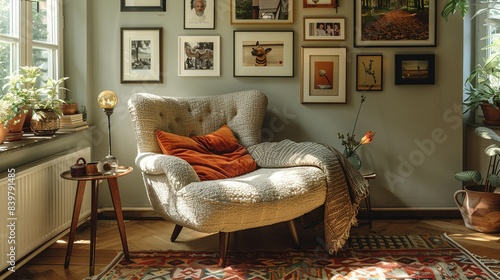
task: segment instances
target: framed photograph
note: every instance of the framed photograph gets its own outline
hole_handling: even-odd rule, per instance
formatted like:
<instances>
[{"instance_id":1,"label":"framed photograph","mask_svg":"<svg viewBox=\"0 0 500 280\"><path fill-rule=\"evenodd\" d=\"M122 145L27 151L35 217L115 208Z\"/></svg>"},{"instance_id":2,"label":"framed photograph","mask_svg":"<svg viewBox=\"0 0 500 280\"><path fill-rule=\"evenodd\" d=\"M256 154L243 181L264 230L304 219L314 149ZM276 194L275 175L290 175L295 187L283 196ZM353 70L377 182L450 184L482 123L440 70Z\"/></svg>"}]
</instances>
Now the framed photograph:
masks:
<instances>
[{"instance_id":1,"label":"framed photograph","mask_svg":"<svg viewBox=\"0 0 500 280\"><path fill-rule=\"evenodd\" d=\"M379 6L376 1L370 1L354 0L355 4L354 13L355 22L354 26L355 38L354 47L379 47L383 46L390 47L413 47L436 46L436 0L420 1L403 1L397 5L392 5L388 2L384 2Z\"/></svg>"},{"instance_id":2,"label":"framed photograph","mask_svg":"<svg viewBox=\"0 0 500 280\"><path fill-rule=\"evenodd\" d=\"M162 28L121 28L121 83L162 83Z\"/></svg>"},{"instance_id":3,"label":"framed photograph","mask_svg":"<svg viewBox=\"0 0 500 280\"><path fill-rule=\"evenodd\" d=\"M158 12L166 11L166 0L120 0L121 2L121 11L124 12L132 11L143 12Z\"/></svg>"},{"instance_id":4,"label":"framed photograph","mask_svg":"<svg viewBox=\"0 0 500 280\"><path fill-rule=\"evenodd\" d=\"M435 84L435 54L395 54L395 85L414 85Z\"/></svg>"},{"instance_id":5,"label":"framed photograph","mask_svg":"<svg viewBox=\"0 0 500 280\"><path fill-rule=\"evenodd\" d=\"M179 36L178 39L178 76L220 76L220 36Z\"/></svg>"},{"instance_id":6,"label":"framed photograph","mask_svg":"<svg viewBox=\"0 0 500 280\"><path fill-rule=\"evenodd\" d=\"M302 63L301 76L301 103L346 103L346 48L328 47L302 47L301 54Z\"/></svg>"},{"instance_id":7,"label":"framed photograph","mask_svg":"<svg viewBox=\"0 0 500 280\"><path fill-rule=\"evenodd\" d=\"M337 6L336 2L338 1L336 0L303 0L303 8L333 8Z\"/></svg>"},{"instance_id":8,"label":"framed photograph","mask_svg":"<svg viewBox=\"0 0 500 280\"><path fill-rule=\"evenodd\" d=\"M234 44L233 49L234 61L234 67L233 72L235 77L251 76L252 77L262 76L269 77L293 77L294 73L294 52L293 48L294 44L294 34L292 30L284 31L276 31L262 30L258 31L242 30L234 30Z\"/></svg>"},{"instance_id":9,"label":"framed photograph","mask_svg":"<svg viewBox=\"0 0 500 280\"><path fill-rule=\"evenodd\" d=\"M292 24L293 22L294 0L255 0L251 1L229 0L230 4L231 24Z\"/></svg>"},{"instance_id":10,"label":"framed photograph","mask_svg":"<svg viewBox=\"0 0 500 280\"><path fill-rule=\"evenodd\" d=\"M345 40L345 18L304 18L304 41L313 40Z\"/></svg>"},{"instance_id":11,"label":"framed photograph","mask_svg":"<svg viewBox=\"0 0 500 280\"><path fill-rule=\"evenodd\" d=\"M215 29L215 0L184 0L184 29Z\"/></svg>"},{"instance_id":12,"label":"framed photograph","mask_svg":"<svg viewBox=\"0 0 500 280\"><path fill-rule=\"evenodd\" d=\"M381 91L383 83L383 55L357 55L356 64L357 68L356 73L356 91Z\"/></svg>"}]
</instances>

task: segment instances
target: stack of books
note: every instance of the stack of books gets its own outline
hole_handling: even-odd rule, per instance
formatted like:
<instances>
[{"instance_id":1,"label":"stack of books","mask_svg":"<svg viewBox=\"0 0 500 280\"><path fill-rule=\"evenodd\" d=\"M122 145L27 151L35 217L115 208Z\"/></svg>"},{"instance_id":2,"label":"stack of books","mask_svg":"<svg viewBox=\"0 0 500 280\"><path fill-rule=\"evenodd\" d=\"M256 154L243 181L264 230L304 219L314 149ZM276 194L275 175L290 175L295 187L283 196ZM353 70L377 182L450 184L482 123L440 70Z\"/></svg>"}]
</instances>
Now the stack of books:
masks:
<instances>
[{"instance_id":1,"label":"stack of books","mask_svg":"<svg viewBox=\"0 0 500 280\"><path fill-rule=\"evenodd\" d=\"M60 121L60 127L58 131L57 132L65 133L79 131L85 129L89 127L86 121L83 120L83 116L80 112L79 114L65 115L61 116Z\"/></svg>"}]
</instances>

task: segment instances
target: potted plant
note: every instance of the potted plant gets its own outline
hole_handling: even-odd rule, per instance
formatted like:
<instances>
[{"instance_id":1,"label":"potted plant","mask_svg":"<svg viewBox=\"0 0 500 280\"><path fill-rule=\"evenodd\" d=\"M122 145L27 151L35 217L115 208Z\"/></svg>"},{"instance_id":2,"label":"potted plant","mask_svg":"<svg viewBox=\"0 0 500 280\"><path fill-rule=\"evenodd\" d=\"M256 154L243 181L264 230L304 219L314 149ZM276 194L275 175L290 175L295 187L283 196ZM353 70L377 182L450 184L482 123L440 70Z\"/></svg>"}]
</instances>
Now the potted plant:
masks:
<instances>
[{"instance_id":1,"label":"potted plant","mask_svg":"<svg viewBox=\"0 0 500 280\"><path fill-rule=\"evenodd\" d=\"M488 125L496 125L500 124L500 56L500 38L494 38L493 42L481 50L489 50L491 55L484 59L483 63L477 64L466 80L465 85L464 92L467 96L464 102L465 108L464 113L476 109L479 105L483 111L485 119L484 123ZM469 4L468 0L447 0L441 14L446 20L458 11L464 17L467 13L469 9ZM487 5L477 10L473 17L493 11L500 12L494 3L479 3ZM494 27L500 27L499 21L491 17L487 16L485 20L485 24ZM492 37L486 37L485 39L489 39Z\"/></svg>"},{"instance_id":2,"label":"potted plant","mask_svg":"<svg viewBox=\"0 0 500 280\"><path fill-rule=\"evenodd\" d=\"M78 103L70 99L68 99L64 101L66 102L62 104L61 105L61 109L63 114L66 115L71 115L77 113L78 109Z\"/></svg>"},{"instance_id":3,"label":"potted plant","mask_svg":"<svg viewBox=\"0 0 500 280\"><path fill-rule=\"evenodd\" d=\"M500 231L500 187L500 175L500 148L496 143L487 147L484 152L489 156L489 162L484 179L478 170L462 171L454 174L456 179L465 182L471 182L472 185L465 186L463 190L455 192L454 197L455 201L458 206L467 228L481 232L494 233ZM500 136L496 134L493 130L485 127L478 127L475 131L477 135L485 139L492 140L496 142L500 142Z\"/></svg>"}]
</instances>

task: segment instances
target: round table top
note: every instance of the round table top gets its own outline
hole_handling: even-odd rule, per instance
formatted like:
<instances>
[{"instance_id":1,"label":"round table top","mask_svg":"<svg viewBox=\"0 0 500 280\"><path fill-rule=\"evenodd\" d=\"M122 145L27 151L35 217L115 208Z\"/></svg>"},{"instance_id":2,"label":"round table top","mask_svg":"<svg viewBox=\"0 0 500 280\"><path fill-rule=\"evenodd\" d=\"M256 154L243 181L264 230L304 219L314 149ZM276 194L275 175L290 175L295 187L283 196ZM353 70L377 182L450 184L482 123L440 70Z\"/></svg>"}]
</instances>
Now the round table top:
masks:
<instances>
[{"instance_id":1,"label":"round table top","mask_svg":"<svg viewBox=\"0 0 500 280\"><path fill-rule=\"evenodd\" d=\"M133 171L133 168L128 166L119 166L115 174L109 175L104 175L100 174L96 175L91 175L79 176L75 177L71 176L71 170L68 170L60 174L60 175L63 179L79 181L86 180L92 180L107 179L119 177L126 175Z\"/></svg>"}]
</instances>

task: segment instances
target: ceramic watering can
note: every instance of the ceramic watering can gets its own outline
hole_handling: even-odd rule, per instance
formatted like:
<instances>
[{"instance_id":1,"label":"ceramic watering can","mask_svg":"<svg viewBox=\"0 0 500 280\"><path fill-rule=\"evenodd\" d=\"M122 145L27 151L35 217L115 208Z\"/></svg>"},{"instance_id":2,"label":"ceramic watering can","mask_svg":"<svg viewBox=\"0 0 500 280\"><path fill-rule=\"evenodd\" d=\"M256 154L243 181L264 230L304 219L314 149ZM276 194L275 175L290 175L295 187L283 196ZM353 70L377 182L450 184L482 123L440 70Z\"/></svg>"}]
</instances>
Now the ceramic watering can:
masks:
<instances>
[{"instance_id":1,"label":"ceramic watering can","mask_svg":"<svg viewBox=\"0 0 500 280\"><path fill-rule=\"evenodd\" d=\"M474 185L470 186L466 186L463 190L455 191L454 198L463 218L466 227L479 232L488 233L493 233L500 232L500 193L484 192L484 186L480 185Z\"/></svg>"}]
</instances>

